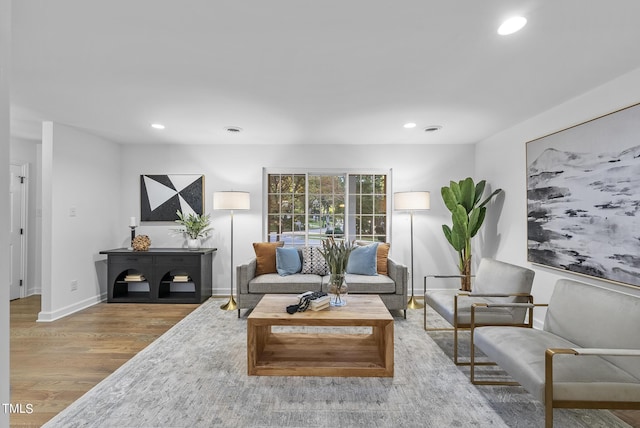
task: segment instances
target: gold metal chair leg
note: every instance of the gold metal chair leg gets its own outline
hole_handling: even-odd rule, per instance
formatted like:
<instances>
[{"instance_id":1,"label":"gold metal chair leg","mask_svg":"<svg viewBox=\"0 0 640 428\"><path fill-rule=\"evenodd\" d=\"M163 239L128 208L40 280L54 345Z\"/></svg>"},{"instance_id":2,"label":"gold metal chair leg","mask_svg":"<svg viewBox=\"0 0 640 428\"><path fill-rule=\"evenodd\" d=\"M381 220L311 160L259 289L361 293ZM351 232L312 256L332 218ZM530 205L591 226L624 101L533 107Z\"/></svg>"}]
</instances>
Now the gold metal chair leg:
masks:
<instances>
[{"instance_id":1,"label":"gold metal chair leg","mask_svg":"<svg viewBox=\"0 0 640 428\"><path fill-rule=\"evenodd\" d=\"M475 382L474 372L475 366L475 347L473 337L473 326L471 330L470 345L470 380L473 385Z\"/></svg>"},{"instance_id":2,"label":"gold metal chair leg","mask_svg":"<svg viewBox=\"0 0 640 428\"><path fill-rule=\"evenodd\" d=\"M454 362L456 365L460 365L458 359L458 328L454 326L454 341L453 350L454 358Z\"/></svg>"}]
</instances>

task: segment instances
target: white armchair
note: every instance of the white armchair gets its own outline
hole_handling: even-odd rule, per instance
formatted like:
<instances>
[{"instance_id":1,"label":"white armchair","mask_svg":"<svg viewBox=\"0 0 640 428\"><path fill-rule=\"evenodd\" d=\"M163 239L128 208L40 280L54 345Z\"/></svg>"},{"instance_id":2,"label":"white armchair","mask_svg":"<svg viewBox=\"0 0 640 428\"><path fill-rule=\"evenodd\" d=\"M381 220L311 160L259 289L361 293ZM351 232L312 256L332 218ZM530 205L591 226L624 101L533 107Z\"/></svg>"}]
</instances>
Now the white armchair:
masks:
<instances>
[{"instance_id":1,"label":"white armchair","mask_svg":"<svg viewBox=\"0 0 640 428\"><path fill-rule=\"evenodd\" d=\"M427 306L431 307L453 327L448 329L454 331L454 362L458 365L470 365L469 361L461 362L458 357L458 330L469 330L471 326L471 308L474 303L533 303L531 291L534 275L534 271L526 268L488 258L483 258L473 281L472 292L463 292L457 289L431 289L427 288L428 279L439 279L461 277L457 275L432 275L425 277L424 329L427 331L444 330L427 326ZM486 324L531 327L532 318L531 313L526 323L527 307L493 307L476 314L475 326Z\"/></svg>"}]
</instances>

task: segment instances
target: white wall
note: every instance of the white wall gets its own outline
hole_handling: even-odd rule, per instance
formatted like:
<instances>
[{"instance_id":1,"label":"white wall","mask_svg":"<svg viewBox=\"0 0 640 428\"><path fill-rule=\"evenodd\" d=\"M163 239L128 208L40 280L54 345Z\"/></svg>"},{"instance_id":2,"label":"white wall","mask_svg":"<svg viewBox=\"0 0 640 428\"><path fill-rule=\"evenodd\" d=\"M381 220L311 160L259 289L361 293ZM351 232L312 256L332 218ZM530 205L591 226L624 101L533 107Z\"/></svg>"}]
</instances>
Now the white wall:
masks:
<instances>
[{"instance_id":1,"label":"white wall","mask_svg":"<svg viewBox=\"0 0 640 428\"><path fill-rule=\"evenodd\" d=\"M39 315L38 321L51 321L98 302L106 297L106 264L98 251L117 246L118 214L121 201L120 188L120 145L92 135L75 128L45 121L43 128L42 167L42 287L42 310ZM77 290L71 291L71 281L77 281Z\"/></svg>"},{"instance_id":2,"label":"white wall","mask_svg":"<svg viewBox=\"0 0 640 428\"><path fill-rule=\"evenodd\" d=\"M10 219L9 202L9 184L10 134L9 85L11 33L11 0L0 0L0 161L0 224L7 225ZM10 390L9 386L10 366L9 348L10 346L9 287L0 286L0 404L10 403ZM4 227L0 229L0 278L9 278L9 273L9 232L8 228ZM0 428L9 427L9 414L2 409L0 413Z\"/></svg>"},{"instance_id":3,"label":"white wall","mask_svg":"<svg viewBox=\"0 0 640 428\"><path fill-rule=\"evenodd\" d=\"M124 145L120 162L122 166L121 199L116 235L120 246L126 246L130 235L128 224L130 216L140 217L140 174L205 174L205 212L212 214L214 233L203 245L219 248L214 260L213 285L215 295L228 295L230 283L230 220L228 211L212 211L213 192L221 190L242 190L251 192L251 210L234 213L234 265L254 257L252 243L263 241L262 218L262 176L264 167L270 168L349 169L357 168L378 169L392 169L392 191L427 190L432 191L432 209L428 212L416 214L414 220L415 241L414 246L415 284L416 290L422 290L422 277L427 274L455 272L455 258L441 231L441 224L449 221L449 214L440 199L440 187L448 183L450 179L460 179L474 173L474 148L470 145L445 146L439 145L411 146L407 145L371 146L358 145L346 146L316 145L234 146L230 145L192 146L173 145L155 146L151 152L149 145ZM410 266L409 217L406 213L393 213L391 257ZM183 239L169 234L172 224L143 223L136 233L149 235L154 247L180 247L184 245Z\"/></svg>"},{"instance_id":4,"label":"white wall","mask_svg":"<svg viewBox=\"0 0 640 428\"><path fill-rule=\"evenodd\" d=\"M25 294L27 296L41 293L40 247L41 237L40 222L41 216L36 215L41 209L40 204L41 196L39 195L40 187L39 170L40 172L40 161L39 156L42 142L11 136L11 163L23 165L25 163L28 167L28 176L26 182L28 199L27 200L27 207L28 215L25 229L26 233L27 258L26 262L27 268L24 286L26 287Z\"/></svg>"},{"instance_id":5,"label":"white wall","mask_svg":"<svg viewBox=\"0 0 640 428\"><path fill-rule=\"evenodd\" d=\"M485 178L505 190L505 198L502 210L498 213L500 217L496 234L486 237L486 243L492 247L497 248L496 257L502 260L531 267L536 271L533 292L535 300L540 303L548 301L556 281L561 278L569 278L635 295L640 295L640 288L623 286L529 264L527 260L526 244L527 240L526 207L526 174L525 143L532 140L634 104L640 102L637 89L640 85L640 68L595 89L483 141L476 145L476 172L479 177ZM537 326L542 326L545 311L538 311L534 318Z\"/></svg>"}]
</instances>

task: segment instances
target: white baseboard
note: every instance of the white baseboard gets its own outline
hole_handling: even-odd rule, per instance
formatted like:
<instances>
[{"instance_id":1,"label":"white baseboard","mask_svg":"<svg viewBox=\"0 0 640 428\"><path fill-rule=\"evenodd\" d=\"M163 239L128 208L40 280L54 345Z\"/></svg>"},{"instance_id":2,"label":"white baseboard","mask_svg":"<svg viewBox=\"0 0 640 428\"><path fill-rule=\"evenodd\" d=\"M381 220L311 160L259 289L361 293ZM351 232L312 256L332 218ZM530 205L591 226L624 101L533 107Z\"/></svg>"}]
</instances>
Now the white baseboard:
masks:
<instances>
[{"instance_id":1,"label":"white baseboard","mask_svg":"<svg viewBox=\"0 0 640 428\"><path fill-rule=\"evenodd\" d=\"M106 300L106 294L102 295L94 296L84 300L54 311L48 312L43 311L39 312L37 322L51 322L57 320L94 305Z\"/></svg>"}]
</instances>

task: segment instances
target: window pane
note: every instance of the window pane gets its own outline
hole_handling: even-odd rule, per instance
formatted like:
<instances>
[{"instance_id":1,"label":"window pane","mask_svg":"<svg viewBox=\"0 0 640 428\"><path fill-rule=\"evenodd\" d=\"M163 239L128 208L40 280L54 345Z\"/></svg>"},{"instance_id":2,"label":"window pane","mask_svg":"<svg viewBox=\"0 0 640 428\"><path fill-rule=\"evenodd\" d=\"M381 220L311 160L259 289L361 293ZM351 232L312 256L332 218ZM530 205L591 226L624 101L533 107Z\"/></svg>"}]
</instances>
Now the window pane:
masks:
<instances>
[{"instance_id":1,"label":"window pane","mask_svg":"<svg viewBox=\"0 0 640 428\"><path fill-rule=\"evenodd\" d=\"M345 230L344 220L344 216L342 215L336 215L334 218L335 230L335 234L337 234L341 236L345 233L344 228Z\"/></svg>"},{"instance_id":2,"label":"window pane","mask_svg":"<svg viewBox=\"0 0 640 428\"><path fill-rule=\"evenodd\" d=\"M333 211L333 198L330 194L330 196L321 195L321 214L323 215L327 215Z\"/></svg>"},{"instance_id":3,"label":"window pane","mask_svg":"<svg viewBox=\"0 0 640 428\"><path fill-rule=\"evenodd\" d=\"M374 230L375 240L382 242L385 242L386 238L386 216L375 216L374 223L375 221L375 226Z\"/></svg>"},{"instance_id":4,"label":"window pane","mask_svg":"<svg viewBox=\"0 0 640 428\"><path fill-rule=\"evenodd\" d=\"M293 192L297 194L304 194L305 192L305 176L303 175L295 175L293 179L294 183L294 187Z\"/></svg>"},{"instance_id":5,"label":"window pane","mask_svg":"<svg viewBox=\"0 0 640 428\"><path fill-rule=\"evenodd\" d=\"M280 196L276 194L274 195L269 195L268 198L268 213L270 214L275 213L279 213L280 211Z\"/></svg>"},{"instance_id":6,"label":"window pane","mask_svg":"<svg viewBox=\"0 0 640 428\"><path fill-rule=\"evenodd\" d=\"M280 212L283 213L292 213L293 209L293 197L290 195L286 194L281 196L281 203Z\"/></svg>"},{"instance_id":7,"label":"window pane","mask_svg":"<svg viewBox=\"0 0 640 428\"><path fill-rule=\"evenodd\" d=\"M280 187L279 192L282 193L293 193L293 183L292 176L290 175L282 175L280 181Z\"/></svg>"},{"instance_id":8,"label":"window pane","mask_svg":"<svg viewBox=\"0 0 640 428\"><path fill-rule=\"evenodd\" d=\"M361 207L362 205L361 212L364 214L373 214L373 197L368 195L363 195L362 198Z\"/></svg>"},{"instance_id":9,"label":"window pane","mask_svg":"<svg viewBox=\"0 0 640 428\"><path fill-rule=\"evenodd\" d=\"M319 194L320 192L320 176L318 176L310 175L307 180L308 182L308 189L310 194Z\"/></svg>"},{"instance_id":10,"label":"window pane","mask_svg":"<svg viewBox=\"0 0 640 428\"><path fill-rule=\"evenodd\" d=\"M333 192L334 185L332 176L321 176L320 181L321 179L321 190L320 190L322 194L332 194Z\"/></svg>"},{"instance_id":11,"label":"window pane","mask_svg":"<svg viewBox=\"0 0 640 428\"><path fill-rule=\"evenodd\" d=\"M337 214L344 214L345 210L345 199L344 195L336 195L334 202L334 206L335 206L334 212Z\"/></svg>"},{"instance_id":12,"label":"window pane","mask_svg":"<svg viewBox=\"0 0 640 428\"><path fill-rule=\"evenodd\" d=\"M373 176L367 175L362 175L361 178L362 185L360 193L365 194L369 194L373 193Z\"/></svg>"},{"instance_id":13,"label":"window pane","mask_svg":"<svg viewBox=\"0 0 640 428\"><path fill-rule=\"evenodd\" d=\"M304 214L305 212L305 198L304 194L300 195L296 195L293 197L293 201L294 205L293 212L297 214Z\"/></svg>"},{"instance_id":14,"label":"window pane","mask_svg":"<svg viewBox=\"0 0 640 428\"><path fill-rule=\"evenodd\" d=\"M352 191L357 194L361 193L361 183L362 179L361 175L353 175L352 177L351 175L352 187Z\"/></svg>"},{"instance_id":15,"label":"window pane","mask_svg":"<svg viewBox=\"0 0 640 428\"><path fill-rule=\"evenodd\" d=\"M319 196L320 195L309 195L309 202L308 211L310 215L319 216L322 212L322 207L321 200Z\"/></svg>"},{"instance_id":16,"label":"window pane","mask_svg":"<svg viewBox=\"0 0 640 428\"><path fill-rule=\"evenodd\" d=\"M294 221L295 231L300 232L300 231L304 231L306 230L305 221L305 216L303 215L297 215L295 216L294 217Z\"/></svg>"},{"instance_id":17,"label":"window pane","mask_svg":"<svg viewBox=\"0 0 640 428\"><path fill-rule=\"evenodd\" d=\"M323 218L323 222L322 227L326 229L324 233L330 234L334 233L332 231L333 227L334 217L330 215L325 215Z\"/></svg>"},{"instance_id":18,"label":"window pane","mask_svg":"<svg viewBox=\"0 0 640 428\"><path fill-rule=\"evenodd\" d=\"M268 218L268 232L271 233L278 233L279 231L279 215L269 215Z\"/></svg>"},{"instance_id":19,"label":"window pane","mask_svg":"<svg viewBox=\"0 0 640 428\"><path fill-rule=\"evenodd\" d=\"M364 235L369 235L373 234L373 216L362 216L361 219L361 233Z\"/></svg>"},{"instance_id":20,"label":"window pane","mask_svg":"<svg viewBox=\"0 0 640 428\"><path fill-rule=\"evenodd\" d=\"M376 197L375 195L375 200L374 213L377 214L382 214L386 213L386 195L377 195Z\"/></svg>"},{"instance_id":21,"label":"window pane","mask_svg":"<svg viewBox=\"0 0 640 428\"><path fill-rule=\"evenodd\" d=\"M282 233L286 232L290 232L293 231L293 217L289 215L284 215L280 217L281 225L281 231Z\"/></svg>"},{"instance_id":22,"label":"window pane","mask_svg":"<svg viewBox=\"0 0 640 428\"><path fill-rule=\"evenodd\" d=\"M280 185L280 175L274 174L270 174L268 178L268 192L271 193L279 193Z\"/></svg>"},{"instance_id":23,"label":"window pane","mask_svg":"<svg viewBox=\"0 0 640 428\"><path fill-rule=\"evenodd\" d=\"M375 178L375 187L374 191L377 195L378 194L386 195L386 176L384 175L376 175Z\"/></svg>"}]
</instances>

